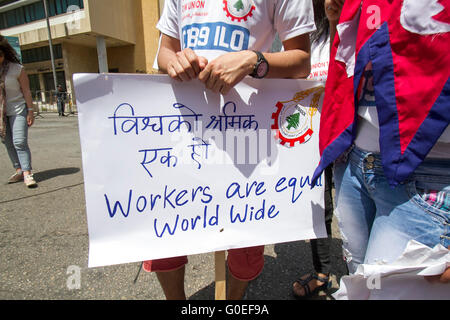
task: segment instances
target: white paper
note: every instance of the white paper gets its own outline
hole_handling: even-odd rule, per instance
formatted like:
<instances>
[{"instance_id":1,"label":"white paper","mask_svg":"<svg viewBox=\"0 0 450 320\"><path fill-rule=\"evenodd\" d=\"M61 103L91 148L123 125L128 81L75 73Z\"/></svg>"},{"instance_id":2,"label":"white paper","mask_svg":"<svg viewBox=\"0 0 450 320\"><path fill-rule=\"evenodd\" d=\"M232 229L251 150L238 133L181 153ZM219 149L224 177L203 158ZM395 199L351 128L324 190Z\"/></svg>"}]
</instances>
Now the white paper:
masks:
<instances>
[{"instance_id":1,"label":"white paper","mask_svg":"<svg viewBox=\"0 0 450 320\"><path fill-rule=\"evenodd\" d=\"M303 80L259 80L248 78L238 85L225 97L207 90L197 79L183 84L163 75L77 74L74 78L78 109L90 244L89 259L90 267L209 252L226 249L301 240L326 236L323 209L323 179L311 190L311 177L319 161L318 140L320 114L316 108L322 101L323 83ZM284 129L283 140L278 137L272 127L279 122ZM301 139L291 147L286 138L291 133L294 138L296 131ZM290 130L286 130L285 121L290 114L296 115L290 121Z\"/></svg>"},{"instance_id":2,"label":"white paper","mask_svg":"<svg viewBox=\"0 0 450 320\"><path fill-rule=\"evenodd\" d=\"M450 299L450 284L446 284L430 282L423 277L426 276L441 275L450 265L450 254L449 250L439 244L432 249L416 241L412 240L408 244L402 256L394 262L390 264L381 264L371 265L365 264L359 265L356 271L353 275L341 277L340 288L333 296L336 300L407 300L428 299L432 300L443 299Z\"/></svg>"}]
</instances>

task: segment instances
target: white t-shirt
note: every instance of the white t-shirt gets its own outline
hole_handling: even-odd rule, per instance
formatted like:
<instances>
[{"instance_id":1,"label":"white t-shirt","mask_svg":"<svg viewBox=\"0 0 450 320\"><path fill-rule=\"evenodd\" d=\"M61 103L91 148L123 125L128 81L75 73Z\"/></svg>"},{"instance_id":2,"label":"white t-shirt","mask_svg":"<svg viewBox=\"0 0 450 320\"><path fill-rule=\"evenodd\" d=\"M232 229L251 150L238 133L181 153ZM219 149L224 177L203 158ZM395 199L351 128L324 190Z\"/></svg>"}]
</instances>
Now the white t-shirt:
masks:
<instances>
[{"instance_id":1,"label":"white t-shirt","mask_svg":"<svg viewBox=\"0 0 450 320\"><path fill-rule=\"evenodd\" d=\"M330 59L330 39L328 34L326 35L322 35L318 40L311 43L311 70L310 74L307 79L310 80L325 81L327 80L329 63Z\"/></svg>"},{"instance_id":2,"label":"white t-shirt","mask_svg":"<svg viewBox=\"0 0 450 320\"><path fill-rule=\"evenodd\" d=\"M380 153L379 136L379 126L378 115L375 102L374 89L372 82L373 81L372 66L370 62L365 69L362 79L362 88L359 98L357 134L355 141L355 145L364 150L376 152ZM441 158L450 159L450 127L447 127L437 142L430 151L427 156L427 158Z\"/></svg>"},{"instance_id":3,"label":"white t-shirt","mask_svg":"<svg viewBox=\"0 0 450 320\"><path fill-rule=\"evenodd\" d=\"M5 78L6 104L6 115L11 116L19 114L25 109L26 103L21 89L20 84L18 79L23 68L23 66L19 64L15 63L9 63L9 68Z\"/></svg>"},{"instance_id":4,"label":"white t-shirt","mask_svg":"<svg viewBox=\"0 0 450 320\"><path fill-rule=\"evenodd\" d=\"M276 33L278 33L281 41L289 39L315 30L312 0L205 0L166 0L163 13L157 27L162 33L180 40L181 49L189 47L199 55L203 56L210 60L226 52L246 50L255 50L263 52L269 52Z\"/></svg>"}]
</instances>

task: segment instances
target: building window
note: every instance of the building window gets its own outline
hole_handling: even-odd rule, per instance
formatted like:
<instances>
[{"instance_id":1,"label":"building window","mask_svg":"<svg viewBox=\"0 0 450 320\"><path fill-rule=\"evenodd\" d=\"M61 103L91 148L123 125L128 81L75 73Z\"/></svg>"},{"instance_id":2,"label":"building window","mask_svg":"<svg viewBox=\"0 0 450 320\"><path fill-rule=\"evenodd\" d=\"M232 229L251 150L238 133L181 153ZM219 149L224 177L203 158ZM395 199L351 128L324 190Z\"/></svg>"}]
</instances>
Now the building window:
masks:
<instances>
[{"instance_id":1,"label":"building window","mask_svg":"<svg viewBox=\"0 0 450 320\"><path fill-rule=\"evenodd\" d=\"M44 6L42 1L23 6L6 12L0 13L0 29L5 29L39 20L44 19L45 17L45 13ZM76 6L83 10L84 7L83 0L47 0L48 6L48 13L50 17L58 15L67 13L67 9L71 6ZM0 6L8 3L0 2Z\"/></svg>"},{"instance_id":2,"label":"building window","mask_svg":"<svg viewBox=\"0 0 450 320\"><path fill-rule=\"evenodd\" d=\"M55 89L53 77L53 72L43 73L45 85L45 90L48 91L54 91ZM57 71L56 74L57 80L56 78L57 85L62 85L63 89L66 90L65 75L64 71Z\"/></svg>"},{"instance_id":3,"label":"building window","mask_svg":"<svg viewBox=\"0 0 450 320\"><path fill-rule=\"evenodd\" d=\"M20 1L18 0L0 0L0 7L3 6L10 4L14 2Z\"/></svg>"},{"instance_id":4,"label":"building window","mask_svg":"<svg viewBox=\"0 0 450 320\"><path fill-rule=\"evenodd\" d=\"M37 92L41 90L40 86L39 75L37 74L30 74L29 76L28 74L30 89L30 91L33 93Z\"/></svg>"},{"instance_id":5,"label":"building window","mask_svg":"<svg viewBox=\"0 0 450 320\"><path fill-rule=\"evenodd\" d=\"M22 62L25 64L31 63L51 60L50 49L49 45L44 47L34 48L32 49L22 50ZM63 58L62 52L62 48L61 44L57 44L53 46L54 56L55 59L59 59Z\"/></svg>"}]
</instances>

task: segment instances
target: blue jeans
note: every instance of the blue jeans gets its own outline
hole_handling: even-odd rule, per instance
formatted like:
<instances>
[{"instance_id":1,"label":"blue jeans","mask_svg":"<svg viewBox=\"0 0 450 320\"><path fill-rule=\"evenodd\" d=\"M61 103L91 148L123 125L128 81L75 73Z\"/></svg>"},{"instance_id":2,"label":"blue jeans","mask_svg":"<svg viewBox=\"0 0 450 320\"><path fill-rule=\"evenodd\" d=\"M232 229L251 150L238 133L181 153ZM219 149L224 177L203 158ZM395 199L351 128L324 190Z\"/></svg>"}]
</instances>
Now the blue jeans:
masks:
<instances>
[{"instance_id":1,"label":"blue jeans","mask_svg":"<svg viewBox=\"0 0 450 320\"><path fill-rule=\"evenodd\" d=\"M19 168L23 171L29 171L32 169L31 162L31 153L28 144L28 135L27 112L27 108L24 108L23 112L17 115L13 116L7 116L6 134L4 143L7 149L8 154L15 169L19 169Z\"/></svg>"},{"instance_id":2,"label":"blue jeans","mask_svg":"<svg viewBox=\"0 0 450 320\"><path fill-rule=\"evenodd\" d=\"M64 115L65 109L65 101L63 100L57 100L57 106L59 115Z\"/></svg>"},{"instance_id":3,"label":"blue jeans","mask_svg":"<svg viewBox=\"0 0 450 320\"><path fill-rule=\"evenodd\" d=\"M354 273L359 264L376 264L381 262L390 263L396 260L403 252L409 240L415 240L432 248L439 243L447 248L450 244L450 214L449 210L450 194L450 159L427 159L419 166L408 180L394 188L390 187L383 173L380 155L353 147L345 162L336 162L334 173L336 195L336 209L335 213L338 220L343 243L343 251L350 273Z\"/></svg>"}]
</instances>

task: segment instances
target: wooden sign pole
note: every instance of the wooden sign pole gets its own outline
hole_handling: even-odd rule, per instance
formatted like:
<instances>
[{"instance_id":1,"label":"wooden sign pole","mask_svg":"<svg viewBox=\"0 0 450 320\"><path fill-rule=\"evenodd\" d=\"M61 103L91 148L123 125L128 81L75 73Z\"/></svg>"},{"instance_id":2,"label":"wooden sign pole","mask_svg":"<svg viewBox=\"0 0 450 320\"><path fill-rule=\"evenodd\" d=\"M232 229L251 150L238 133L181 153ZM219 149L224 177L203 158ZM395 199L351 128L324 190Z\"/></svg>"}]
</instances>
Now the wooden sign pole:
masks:
<instances>
[{"instance_id":1,"label":"wooden sign pole","mask_svg":"<svg viewBox=\"0 0 450 320\"><path fill-rule=\"evenodd\" d=\"M226 300L226 270L225 251L219 251L215 252L215 300Z\"/></svg>"}]
</instances>

